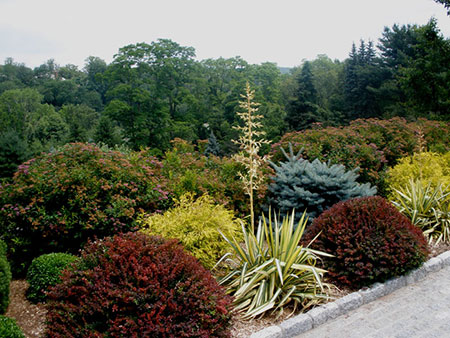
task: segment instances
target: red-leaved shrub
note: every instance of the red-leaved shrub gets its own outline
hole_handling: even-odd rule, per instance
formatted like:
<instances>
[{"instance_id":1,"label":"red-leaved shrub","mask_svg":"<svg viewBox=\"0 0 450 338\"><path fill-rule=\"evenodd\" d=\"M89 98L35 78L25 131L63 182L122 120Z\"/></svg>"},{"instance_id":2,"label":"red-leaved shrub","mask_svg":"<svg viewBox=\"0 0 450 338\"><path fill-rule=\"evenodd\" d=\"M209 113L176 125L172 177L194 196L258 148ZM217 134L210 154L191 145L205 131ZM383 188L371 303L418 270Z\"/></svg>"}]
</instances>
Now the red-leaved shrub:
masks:
<instances>
[{"instance_id":1,"label":"red-leaved shrub","mask_svg":"<svg viewBox=\"0 0 450 338\"><path fill-rule=\"evenodd\" d=\"M129 233L87 243L81 254L81 260L65 272L62 277L62 282L51 289L49 296L46 337L217 337L228 336L228 329L230 322L230 308L231 300L208 271L201 266L195 258L186 253L176 240L168 240L139 233Z\"/></svg>"},{"instance_id":2,"label":"red-leaved shrub","mask_svg":"<svg viewBox=\"0 0 450 338\"><path fill-rule=\"evenodd\" d=\"M395 276L401 275L410 270L419 267L426 259L428 252L427 243L421 230L416 227L392 205L382 197L374 196L353 199L336 204L316 218L308 230L303 242L308 243L320 233L319 237L312 244L312 248L335 255L331 258L325 257L322 262L336 284L343 285L355 289L377 282L381 282Z\"/></svg>"}]
</instances>

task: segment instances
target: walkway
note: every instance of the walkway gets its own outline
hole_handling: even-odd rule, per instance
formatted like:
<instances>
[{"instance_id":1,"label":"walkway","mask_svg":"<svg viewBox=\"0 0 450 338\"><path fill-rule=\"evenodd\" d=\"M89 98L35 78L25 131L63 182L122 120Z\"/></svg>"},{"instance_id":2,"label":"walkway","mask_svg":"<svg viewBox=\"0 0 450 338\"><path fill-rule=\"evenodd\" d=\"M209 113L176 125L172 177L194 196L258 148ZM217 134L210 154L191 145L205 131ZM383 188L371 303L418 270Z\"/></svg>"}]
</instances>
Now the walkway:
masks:
<instances>
[{"instance_id":1,"label":"walkway","mask_svg":"<svg viewBox=\"0 0 450 338\"><path fill-rule=\"evenodd\" d=\"M450 266L445 266L444 268L427 276L419 281L401 288L388 295L371 302L335 319L297 336L295 338L361 338L365 337L370 338L450 338Z\"/></svg>"}]
</instances>

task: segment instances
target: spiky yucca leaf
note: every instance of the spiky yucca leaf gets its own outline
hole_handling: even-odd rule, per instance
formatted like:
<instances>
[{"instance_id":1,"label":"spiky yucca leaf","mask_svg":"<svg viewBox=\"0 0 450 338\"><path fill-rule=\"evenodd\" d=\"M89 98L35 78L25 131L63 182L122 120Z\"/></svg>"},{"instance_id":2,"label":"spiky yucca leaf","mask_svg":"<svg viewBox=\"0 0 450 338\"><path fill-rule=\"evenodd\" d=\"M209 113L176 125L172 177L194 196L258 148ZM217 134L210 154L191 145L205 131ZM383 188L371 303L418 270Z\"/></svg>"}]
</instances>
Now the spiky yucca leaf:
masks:
<instances>
[{"instance_id":1,"label":"spiky yucca leaf","mask_svg":"<svg viewBox=\"0 0 450 338\"><path fill-rule=\"evenodd\" d=\"M430 243L435 242L435 245L441 241L450 242L450 186L444 187L440 184L433 188L430 183L426 186L419 180L416 181L410 180L408 185L399 189L394 189L391 201L401 213L410 218L413 224L421 228Z\"/></svg>"},{"instance_id":2,"label":"spiky yucca leaf","mask_svg":"<svg viewBox=\"0 0 450 338\"><path fill-rule=\"evenodd\" d=\"M295 310L299 306L306 308L329 298L324 290L331 286L322 282L323 275L326 271L315 266L316 262L320 255L329 256L325 253L312 250L307 247L299 246L307 221L305 212L295 229L294 224L294 212L289 218L288 214L280 224L277 217L272 218L270 214L268 220L263 216L259 223L256 234L249 232L242 226L244 242L243 248L234 238L230 239L223 236L233 249L235 268L218 282L227 287L229 293L234 296L235 311L243 313L243 317L249 319L263 314L270 310L277 311L281 314L286 305L293 304Z\"/></svg>"}]
</instances>

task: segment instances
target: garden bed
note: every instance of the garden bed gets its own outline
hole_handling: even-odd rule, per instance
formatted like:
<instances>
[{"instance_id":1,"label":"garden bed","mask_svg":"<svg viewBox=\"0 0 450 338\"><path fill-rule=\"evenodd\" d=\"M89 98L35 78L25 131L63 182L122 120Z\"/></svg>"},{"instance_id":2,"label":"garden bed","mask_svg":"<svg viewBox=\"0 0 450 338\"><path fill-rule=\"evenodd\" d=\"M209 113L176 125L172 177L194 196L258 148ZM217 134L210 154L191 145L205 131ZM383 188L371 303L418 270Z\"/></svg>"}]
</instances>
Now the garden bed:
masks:
<instances>
[{"instance_id":1,"label":"garden bed","mask_svg":"<svg viewBox=\"0 0 450 338\"><path fill-rule=\"evenodd\" d=\"M25 280L15 280L11 282L10 293L10 297L11 301L7 311L6 316L16 319L17 323L22 329L26 337L33 338L41 337L45 329L45 317L46 313L45 306L41 304L36 305L31 303L26 299L25 294L28 285ZM256 319L252 321L245 321L236 316L233 322L232 337L239 338L248 337L251 333L259 331L266 327L282 322L289 315L289 310L286 314L278 318L268 316L261 319ZM431 248L430 258L438 255L446 251L450 250L450 244L444 244L442 243ZM352 291L343 289L345 290L333 290L332 296L335 298L340 298L350 293Z\"/></svg>"}]
</instances>

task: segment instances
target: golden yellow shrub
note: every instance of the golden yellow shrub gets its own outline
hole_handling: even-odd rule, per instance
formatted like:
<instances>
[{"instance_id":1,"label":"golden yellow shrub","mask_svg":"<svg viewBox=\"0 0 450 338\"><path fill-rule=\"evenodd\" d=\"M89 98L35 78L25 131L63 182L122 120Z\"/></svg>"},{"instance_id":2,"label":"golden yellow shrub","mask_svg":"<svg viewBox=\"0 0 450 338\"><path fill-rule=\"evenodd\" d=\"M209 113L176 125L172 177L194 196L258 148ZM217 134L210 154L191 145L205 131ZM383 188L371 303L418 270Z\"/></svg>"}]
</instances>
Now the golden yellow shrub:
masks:
<instances>
[{"instance_id":1,"label":"golden yellow shrub","mask_svg":"<svg viewBox=\"0 0 450 338\"><path fill-rule=\"evenodd\" d=\"M444 186L450 184L450 152L445 154L441 154L430 152L420 152L422 153L417 153L412 156L400 159L399 163L388 171L387 183L391 192L395 189L407 186L410 180L418 180L425 186L431 183L431 187L434 188L440 183Z\"/></svg>"},{"instance_id":2,"label":"golden yellow shrub","mask_svg":"<svg viewBox=\"0 0 450 338\"><path fill-rule=\"evenodd\" d=\"M220 233L221 232L228 238L234 237L237 238L242 238L240 220L235 218L233 212L220 205L215 205L213 199L207 195L203 195L196 199L192 193L187 193L175 202L175 206L163 214L157 214L150 216L141 215L137 220L142 232L151 235L158 235L167 238L176 238L184 245L185 249L198 259L206 268L211 269L222 256L229 251L229 246Z\"/></svg>"}]
</instances>

